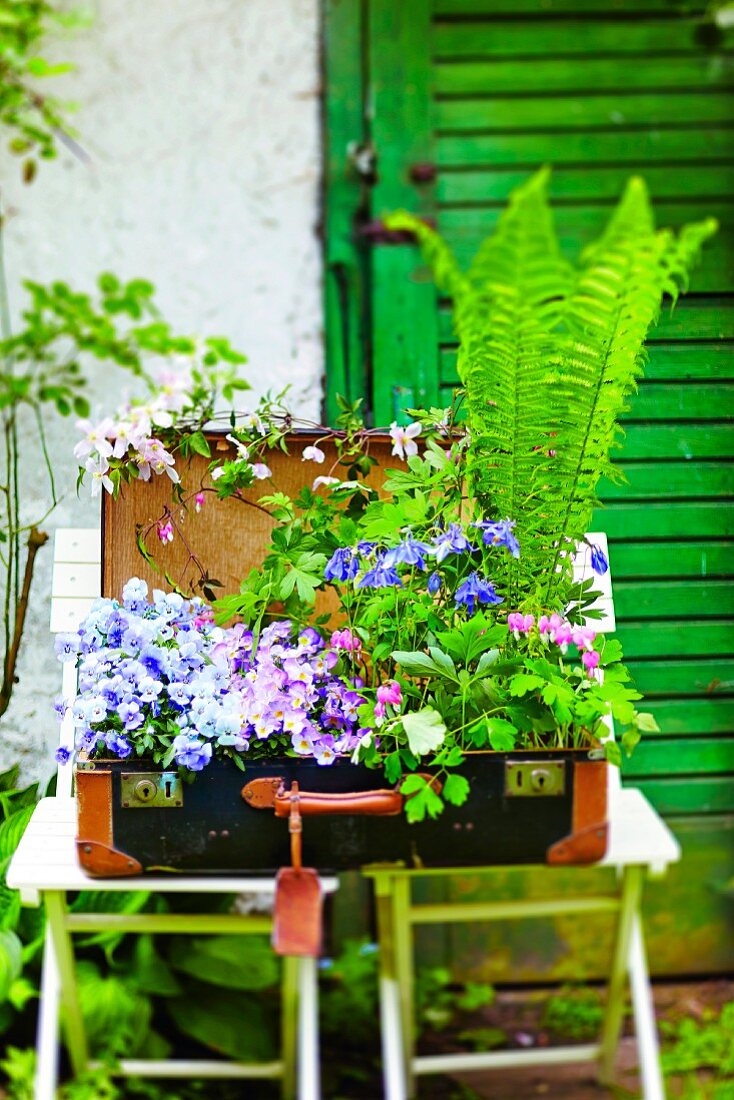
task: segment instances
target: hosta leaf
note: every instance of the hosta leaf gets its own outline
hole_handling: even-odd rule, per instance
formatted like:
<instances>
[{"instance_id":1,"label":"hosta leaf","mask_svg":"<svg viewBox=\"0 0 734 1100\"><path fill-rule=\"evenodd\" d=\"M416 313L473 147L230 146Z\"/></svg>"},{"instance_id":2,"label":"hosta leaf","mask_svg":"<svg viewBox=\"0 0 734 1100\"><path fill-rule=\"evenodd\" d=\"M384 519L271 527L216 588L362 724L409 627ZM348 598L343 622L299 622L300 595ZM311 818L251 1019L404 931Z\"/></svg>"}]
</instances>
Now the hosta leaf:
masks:
<instances>
[{"instance_id":1,"label":"hosta leaf","mask_svg":"<svg viewBox=\"0 0 734 1100\"><path fill-rule=\"evenodd\" d=\"M22 967L22 944L17 935L9 929L0 930L0 1004L7 999L14 982L19 978Z\"/></svg>"},{"instance_id":2,"label":"hosta leaf","mask_svg":"<svg viewBox=\"0 0 734 1100\"><path fill-rule=\"evenodd\" d=\"M224 935L192 938L178 937L172 941L169 956L171 964L175 969L218 986L238 990L261 991L274 986L278 982L279 974L278 962L266 940L260 936Z\"/></svg>"}]
</instances>

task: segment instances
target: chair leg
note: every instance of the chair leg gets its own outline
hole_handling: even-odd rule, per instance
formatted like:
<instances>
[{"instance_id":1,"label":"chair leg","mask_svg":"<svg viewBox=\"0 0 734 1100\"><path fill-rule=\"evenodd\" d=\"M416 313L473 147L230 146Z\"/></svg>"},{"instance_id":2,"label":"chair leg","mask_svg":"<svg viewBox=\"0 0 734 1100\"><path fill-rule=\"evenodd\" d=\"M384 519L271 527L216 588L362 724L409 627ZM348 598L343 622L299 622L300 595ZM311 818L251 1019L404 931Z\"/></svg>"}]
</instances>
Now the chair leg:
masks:
<instances>
[{"instance_id":1,"label":"chair leg","mask_svg":"<svg viewBox=\"0 0 734 1100\"><path fill-rule=\"evenodd\" d=\"M302 957L297 960L299 969L298 1018L298 1100L320 1100L319 1028L318 1021L318 995L317 958Z\"/></svg>"},{"instance_id":2,"label":"chair leg","mask_svg":"<svg viewBox=\"0 0 734 1100\"><path fill-rule=\"evenodd\" d=\"M60 988L58 971L49 924L47 925L42 966L37 1032L37 1059L34 1086L34 1100L55 1100L58 1080L59 1028Z\"/></svg>"},{"instance_id":3,"label":"chair leg","mask_svg":"<svg viewBox=\"0 0 734 1100\"><path fill-rule=\"evenodd\" d=\"M89 1061L86 1037L77 986L75 962L71 937L66 927L66 903L64 894L59 891L44 892L44 897L51 942L60 985L60 999L63 1012L63 1022L66 1041L74 1074L79 1076L86 1069Z\"/></svg>"},{"instance_id":4,"label":"chair leg","mask_svg":"<svg viewBox=\"0 0 734 1100\"><path fill-rule=\"evenodd\" d=\"M393 937L395 961L395 973L399 995L403 1049L403 1062L408 1096L413 1097L415 1093L415 1082L412 1066L415 1042L414 1033L414 982L413 929L410 921L411 885L409 877L404 874L397 874L393 879L392 907L393 917Z\"/></svg>"},{"instance_id":5,"label":"chair leg","mask_svg":"<svg viewBox=\"0 0 734 1100\"><path fill-rule=\"evenodd\" d=\"M379 955L379 983L381 1044L383 1075L383 1088L385 1100L407 1100L407 1086L400 995L396 966L392 896L392 876L379 874L374 877Z\"/></svg>"},{"instance_id":6,"label":"chair leg","mask_svg":"<svg viewBox=\"0 0 734 1100\"><path fill-rule=\"evenodd\" d=\"M660 1055L652 994L650 986L642 929L639 912L634 915L630 945L629 962L629 974L636 1035L637 1040L643 1100L665 1100L665 1089L660 1060Z\"/></svg>"},{"instance_id":7,"label":"chair leg","mask_svg":"<svg viewBox=\"0 0 734 1100\"><path fill-rule=\"evenodd\" d=\"M281 1093L283 1100L295 1100L296 1090L296 1071L298 1023L299 985L299 959L288 956L282 959L281 1006L281 1056L283 1068Z\"/></svg>"},{"instance_id":8,"label":"chair leg","mask_svg":"<svg viewBox=\"0 0 734 1100\"><path fill-rule=\"evenodd\" d=\"M625 992L632 931L635 920L638 916L642 890L643 870L641 866L634 865L625 868L622 880L620 906L611 972L608 986L607 1003L600 1044L599 1081L607 1085L613 1081L615 1059L624 1016Z\"/></svg>"}]
</instances>

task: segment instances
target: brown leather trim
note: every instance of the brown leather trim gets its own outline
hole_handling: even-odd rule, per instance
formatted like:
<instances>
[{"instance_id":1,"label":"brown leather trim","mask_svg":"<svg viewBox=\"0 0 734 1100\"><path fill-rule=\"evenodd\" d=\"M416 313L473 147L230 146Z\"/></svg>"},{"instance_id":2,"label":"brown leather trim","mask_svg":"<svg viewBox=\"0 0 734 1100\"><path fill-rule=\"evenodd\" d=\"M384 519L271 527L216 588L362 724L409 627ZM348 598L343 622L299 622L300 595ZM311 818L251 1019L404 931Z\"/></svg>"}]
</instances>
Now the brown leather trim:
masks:
<instances>
[{"instance_id":1,"label":"brown leather trim","mask_svg":"<svg viewBox=\"0 0 734 1100\"><path fill-rule=\"evenodd\" d=\"M77 768L75 773L77 801L77 828L78 836L87 838L112 848L113 842L112 809L112 774L111 769L96 768L92 769Z\"/></svg>"},{"instance_id":2,"label":"brown leather trim","mask_svg":"<svg viewBox=\"0 0 734 1100\"><path fill-rule=\"evenodd\" d=\"M608 842L607 807L607 794L608 766L605 761L576 761L574 765L574 787L572 813L572 834L553 844L547 851L546 859L549 864L584 864L596 862L605 856Z\"/></svg>"},{"instance_id":3,"label":"brown leather trim","mask_svg":"<svg viewBox=\"0 0 734 1100\"><path fill-rule=\"evenodd\" d=\"M602 859L606 852L608 841L608 824L604 822L575 833L557 842L548 849L546 857L547 863L555 865L578 865L595 863Z\"/></svg>"},{"instance_id":4,"label":"brown leather trim","mask_svg":"<svg viewBox=\"0 0 734 1100\"><path fill-rule=\"evenodd\" d=\"M142 873L143 868L139 861L99 841L77 838L76 844L79 863L83 870L92 877L117 877L130 876Z\"/></svg>"},{"instance_id":5,"label":"brown leather trim","mask_svg":"<svg viewBox=\"0 0 734 1100\"><path fill-rule=\"evenodd\" d=\"M574 833L606 821L607 811L607 789L608 767L606 761L577 761L574 765L574 787L572 821Z\"/></svg>"}]
</instances>

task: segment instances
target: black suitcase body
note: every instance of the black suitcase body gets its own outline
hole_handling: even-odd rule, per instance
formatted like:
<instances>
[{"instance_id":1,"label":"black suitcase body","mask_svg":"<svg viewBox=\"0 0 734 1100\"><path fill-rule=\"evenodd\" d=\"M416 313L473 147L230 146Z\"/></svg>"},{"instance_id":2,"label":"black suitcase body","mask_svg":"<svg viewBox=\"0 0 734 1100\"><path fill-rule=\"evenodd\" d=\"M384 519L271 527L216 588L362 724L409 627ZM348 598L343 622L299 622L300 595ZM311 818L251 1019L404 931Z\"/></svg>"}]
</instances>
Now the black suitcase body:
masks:
<instances>
[{"instance_id":1,"label":"black suitcase body","mask_svg":"<svg viewBox=\"0 0 734 1100\"><path fill-rule=\"evenodd\" d=\"M308 815L309 791L320 796L385 790L388 786L381 773L342 759L325 768L310 760L287 758L249 763L243 772L229 761L214 760L190 782L180 782L176 771L164 771L143 760L102 760L77 764L78 848L81 865L89 874L98 876L168 871L183 873L271 873L290 862L288 818L276 817L273 808L256 808L246 802L242 791L256 779L288 794L295 779L301 791L304 865L335 872L382 864L399 864L412 869L531 863L593 863L606 851L606 798L607 764L597 759L598 750L550 750L537 753L470 752L460 770L470 782L470 796L460 808L447 804L439 817L410 825L403 812L382 816L352 813Z\"/></svg>"}]
</instances>

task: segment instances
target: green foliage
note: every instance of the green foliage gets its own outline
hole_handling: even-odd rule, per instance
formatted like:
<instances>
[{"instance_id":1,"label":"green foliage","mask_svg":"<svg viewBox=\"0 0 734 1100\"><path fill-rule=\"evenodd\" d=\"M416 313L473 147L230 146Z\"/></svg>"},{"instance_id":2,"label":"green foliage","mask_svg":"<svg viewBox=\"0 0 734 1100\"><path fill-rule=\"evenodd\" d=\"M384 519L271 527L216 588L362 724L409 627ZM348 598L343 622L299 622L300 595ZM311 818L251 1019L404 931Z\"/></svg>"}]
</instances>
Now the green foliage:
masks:
<instances>
[{"instance_id":1,"label":"green foliage","mask_svg":"<svg viewBox=\"0 0 734 1100\"><path fill-rule=\"evenodd\" d=\"M24 572L32 580L36 552L47 539L37 528L59 501L53 463L47 447L47 426L50 415L87 417L89 413L85 371L92 362L107 368L113 364L137 377L149 400L160 391L149 364L168 361L181 373L186 360L190 381L175 440L177 450L184 457L192 453L209 453L201 429L222 397L226 400L248 383L236 376L237 367L246 360L225 338L216 336L203 339L177 333L162 319L155 302L155 288L149 281L137 278L124 282L111 273L101 274L94 294L79 293L60 280L49 285L25 281L28 298L17 332L9 332L2 301L4 282L0 273L0 421L4 438L0 468L0 562L4 574L3 637L5 649L0 690L0 716L8 707L15 682L17 660L24 627L28 593L23 599L21 582ZM49 506L29 522L21 505L26 463L40 464L47 471ZM138 474L137 466L121 458L110 457L107 472L114 491ZM30 425L36 433L36 446L27 446L21 456L19 431ZM168 428L156 425L157 436L165 441Z\"/></svg>"},{"instance_id":2,"label":"green foliage","mask_svg":"<svg viewBox=\"0 0 734 1100\"><path fill-rule=\"evenodd\" d=\"M169 964L175 969L194 978L203 978L211 984L235 990L257 992L273 987L278 981L280 969L278 962L266 938L233 934L229 935L174 939L169 949Z\"/></svg>"},{"instance_id":3,"label":"green foliage","mask_svg":"<svg viewBox=\"0 0 734 1100\"><path fill-rule=\"evenodd\" d=\"M550 996L544 1006L541 1024L560 1037L580 1041L590 1041L598 1035L604 1016L604 1008L600 994L594 988L582 986L569 986L563 988L557 993Z\"/></svg>"},{"instance_id":4,"label":"green foliage","mask_svg":"<svg viewBox=\"0 0 734 1100\"><path fill-rule=\"evenodd\" d=\"M463 274L444 241L420 220L402 212L387 219L388 227L413 231L442 291L454 297L454 323L459 339L458 371L463 385L471 440L468 459L469 486L483 517L515 519L522 556L504 562L514 606L563 610L568 604L571 585L569 546L578 543L588 529L601 476L619 478L610 458L621 437L618 422L643 370L645 335L655 320L665 293L674 299L687 287L687 276L702 243L717 229L713 219L685 227L678 236L667 230L656 231L645 184L633 177L601 238L586 249L575 268L562 257L546 195L549 170L543 169L513 193L494 233L481 245L470 268Z\"/></svg>"},{"instance_id":5,"label":"green foliage","mask_svg":"<svg viewBox=\"0 0 734 1100\"><path fill-rule=\"evenodd\" d=\"M8 1100L34 1100L34 1078L36 1062L35 1049L23 1049L10 1045L4 1050L4 1057L0 1062L0 1068L5 1077L8 1090Z\"/></svg>"},{"instance_id":6,"label":"green foliage","mask_svg":"<svg viewBox=\"0 0 734 1100\"><path fill-rule=\"evenodd\" d=\"M491 1005L495 998L495 991L489 983L474 982L458 985L453 982L450 972L444 968L428 968L422 967L417 970L415 991L416 1011L416 1019L420 1028L430 1028L434 1030L443 1030L456 1023L462 1014L474 1013L483 1008Z\"/></svg>"},{"instance_id":7,"label":"green foliage","mask_svg":"<svg viewBox=\"0 0 734 1100\"><path fill-rule=\"evenodd\" d=\"M731 1086L734 1079L734 1001L724 1006L718 1014L708 1008L700 1019L686 1018L661 1021L661 1030L666 1040L662 1057L664 1071L667 1079L681 1077L684 1085L682 1093L685 1100L732 1100L734 1093Z\"/></svg>"},{"instance_id":8,"label":"green foliage","mask_svg":"<svg viewBox=\"0 0 734 1100\"><path fill-rule=\"evenodd\" d=\"M26 182L32 182L37 170L37 158L50 159L56 155L58 139L69 142L70 132L64 117L64 107L56 98L41 93L37 81L65 73L72 69L68 63L51 64L37 53L49 33L65 25L69 26L78 21L78 17L45 0L4 0L0 17L0 125L9 132L8 148L12 154L23 158L23 177Z\"/></svg>"}]
</instances>

